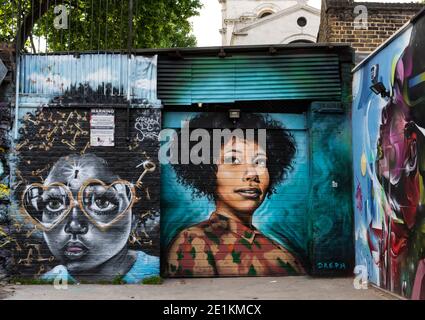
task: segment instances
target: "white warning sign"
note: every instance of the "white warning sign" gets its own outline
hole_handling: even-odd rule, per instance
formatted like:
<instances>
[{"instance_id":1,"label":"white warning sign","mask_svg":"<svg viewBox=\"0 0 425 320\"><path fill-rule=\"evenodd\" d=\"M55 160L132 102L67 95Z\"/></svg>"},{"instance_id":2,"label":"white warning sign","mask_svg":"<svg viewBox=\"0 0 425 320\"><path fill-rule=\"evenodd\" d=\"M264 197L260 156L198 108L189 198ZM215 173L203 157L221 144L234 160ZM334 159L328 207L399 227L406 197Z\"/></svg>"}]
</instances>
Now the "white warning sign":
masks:
<instances>
[{"instance_id":1,"label":"white warning sign","mask_svg":"<svg viewBox=\"0 0 425 320\"><path fill-rule=\"evenodd\" d=\"M92 147L107 146L114 146L115 120L114 109L91 109L90 126L90 143Z\"/></svg>"}]
</instances>

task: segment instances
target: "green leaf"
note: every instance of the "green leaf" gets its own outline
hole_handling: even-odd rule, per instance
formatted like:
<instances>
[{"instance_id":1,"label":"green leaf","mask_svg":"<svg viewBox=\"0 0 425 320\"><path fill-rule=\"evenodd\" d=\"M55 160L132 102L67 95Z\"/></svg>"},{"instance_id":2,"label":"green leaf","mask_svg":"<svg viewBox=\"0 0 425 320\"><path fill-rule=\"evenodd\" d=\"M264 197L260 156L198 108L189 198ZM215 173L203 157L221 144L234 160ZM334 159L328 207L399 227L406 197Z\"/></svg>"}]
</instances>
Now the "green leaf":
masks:
<instances>
[{"instance_id":1,"label":"green leaf","mask_svg":"<svg viewBox=\"0 0 425 320\"><path fill-rule=\"evenodd\" d=\"M257 274L257 273L253 265L251 265L248 273L249 276L256 276Z\"/></svg>"},{"instance_id":2,"label":"green leaf","mask_svg":"<svg viewBox=\"0 0 425 320\"><path fill-rule=\"evenodd\" d=\"M191 251L190 252L193 259L197 258L196 257L196 251L195 247L192 247Z\"/></svg>"},{"instance_id":3,"label":"green leaf","mask_svg":"<svg viewBox=\"0 0 425 320\"><path fill-rule=\"evenodd\" d=\"M233 262L239 264L241 263L241 258L240 260L241 252L236 252L234 249L232 252Z\"/></svg>"},{"instance_id":4,"label":"green leaf","mask_svg":"<svg viewBox=\"0 0 425 320\"><path fill-rule=\"evenodd\" d=\"M218 245L220 244L220 240L218 236L215 234L211 232L205 231L205 235L208 236L206 237Z\"/></svg>"},{"instance_id":5,"label":"green leaf","mask_svg":"<svg viewBox=\"0 0 425 320\"><path fill-rule=\"evenodd\" d=\"M152 276L150 277L145 278L142 280L142 284L149 285L158 285L163 283L163 279L159 276Z\"/></svg>"},{"instance_id":6,"label":"green leaf","mask_svg":"<svg viewBox=\"0 0 425 320\"><path fill-rule=\"evenodd\" d=\"M183 259L184 255L181 249L178 251L177 252L177 259L178 261Z\"/></svg>"},{"instance_id":7,"label":"green leaf","mask_svg":"<svg viewBox=\"0 0 425 320\"><path fill-rule=\"evenodd\" d=\"M296 271L290 264L283 261L279 258L277 258L277 259L279 266L287 271L288 275L297 275L298 273Z\"/></svg>"},{"instance_id":8,"label":"green leaf","mask_svg":"<svg viewBox=\"0 0 425 320\"><path fill-rule=\"evenodd\" d=\"M247 231L244 232L244 237L247 238L251 238L252 237L252 233Z\"/></svg>"},{"instance_id":9,"label":"green leaf","mask_svg":"<svg viewBox=\"0 0 425 320\"><path fill-rule=\"evenodd\" d=\"M216 265L213 253L210 251L205 252L207 253L207 260L210 265L215 269L216 267Z\"/></svg>"},{"instance_id":10,"label":"green leaf","mask_svg":"<svg viewBox=\"0 0 425 320\"><path fill-rule=\"evenodd\" d=\"M252 249L252 246L246 239L242 238L239 240L239 242L250 250Z\"/></svg>"},{"instance_id":11,"label":"green leaf","mask_svg":"<svg viewBox=\"0 0 425 320\"><path fill-rule=\"evenodd\" d=\"M188 276L193 276L193 272L191 270L187 269L185 269L183 273Z\"/></svg>"},{"instance_id":12,"label":"green leaf","mask_svg":"<svg viewBox=\"0 0 425 320\"><path fill-rule=\"evenodd\" d=\"M253 242L260 250L261 248L261 244L256 240L254 240Z\"/></svg>"},{"instance_id":13,"label":"green leaf","mask_svg":"<svg viewBox=\"0 0 425 320\"><path fill-rule=\"evenodd\" d=\"M67 29L55 29L54 22L59 15L54 13L55 1L50 0L48 10L41 9L41 18L37 19L40 9L37 5L41 0L21 0L22 16L28 19L21 19L22 25L30 28L23 46L28 52L31 48L30 35L46 38L49 51L79 51L105 49L126 49L129 37L129 18L130 14L128 1L80 0L67 1L69 13ZM189 18L199 15L199 10L202 6L200 0L181 0L177 1L163 0L148 1L142 0L133 0L133 48L191 47L196 45L196 40L192 33L192 28ZM13 43L17 37L18 11L18 1L4 1L0 7L0 42ZM62 4L59 0L56 4Z\"/></svg>"}]
</instances>

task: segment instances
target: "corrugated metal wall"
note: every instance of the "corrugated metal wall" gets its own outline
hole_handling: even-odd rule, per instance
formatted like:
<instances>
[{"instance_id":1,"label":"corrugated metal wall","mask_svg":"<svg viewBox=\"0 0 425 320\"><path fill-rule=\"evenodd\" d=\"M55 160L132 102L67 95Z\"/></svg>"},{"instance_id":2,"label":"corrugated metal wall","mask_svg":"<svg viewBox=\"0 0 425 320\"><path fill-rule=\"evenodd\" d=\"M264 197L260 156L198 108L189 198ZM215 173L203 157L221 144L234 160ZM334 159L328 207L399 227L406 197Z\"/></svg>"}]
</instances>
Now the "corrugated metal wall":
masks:
<instances>
[{"instance_id":1,"label":"corrugated metal wall","mask_svg":"<svg viewBox=\"0 0 425 320\"><path fill-rule=\"evenodd\" d=\"M159 146L158 138L161 127L160 101L156 100L156 56L131 56L124 54L83 53L60 55L22 55L19 61L18 94L15 106L14 137L9 158L10 174L10 202L7 220L17 228L6 230L10 245L2 247L10 258L10 277L36 279L47 283L57 279L58 270L69 283L87 282L116 281L123 283L139 283L145 278L159 275L159 182L160 174L159 170L152 171L143 176L143 188L136 186L144 169L141 164L148 160L156 162ZM76 199L82 204L81 194L74 192L94 179L103 180L102 184L112 183L107 190L115 194L114 203L109 198L109 213L92 212L90 217L84 214L86 210L80 205L73 208L73 217L68 215L70 209L56 211L55 217L50 216L49 204L52 186L64 180L63 192L60 202L62 210ZM114 143L102 146L101 140L106 127ZM76 170L73 179L78 184L69 189L67 170ZM102 117L99 124L99 110L113 110L112 116L106 119ZM114 179L127 181L122 185L130 187L128 192L122 192L121 182L114 184ZM72 245L84 243L76 254L68 250ZM47 201L42 209L34 203L43 197ZM78 220L80 230L68 228ZM34 205L27 205L26 196L32 197ZM52 221L58 218L48 231L44 227ZM122 258L128 262L124 265L114 262ZM106 222L105 216L120 218ZM136 196L144 201L133 201ZM0 205L0 218L4 209ZM0 201L2 188L0 179Z\"/></svg>"},{"instance_id":2,"label":"corrugated metal wall","mask_svg":"<svg viewBox=\"0 0 425 320\"><path fill-rule=\"evenodd\" d=\"M112 95L121 96L132 99L147 99L151 104L159 105L156 95L156 73L157 57L130 56L123 54L83 54L75 56L76 55L25 55L20 58L20 94L28 97L41 96L50 97L62 95L68 92L78 90L88 94L89 89L99 95Z\"/></svg>"},{"instance_id":3,"label":"corrugated metal wall","mask_svg":"<svg viewBox=\"0 0 425 320\"><path fill-rule=\"evenodd\" d=\"M231 103L237 101L260 100L341 100L341 92L340 66L337 54L299 54L295 55L263 56L234 56L226 58L210 57L175 59L161 57L158 70L158 97L162 100L164 105L190 105L194 103Z\"/></svg>"}]
</instances>

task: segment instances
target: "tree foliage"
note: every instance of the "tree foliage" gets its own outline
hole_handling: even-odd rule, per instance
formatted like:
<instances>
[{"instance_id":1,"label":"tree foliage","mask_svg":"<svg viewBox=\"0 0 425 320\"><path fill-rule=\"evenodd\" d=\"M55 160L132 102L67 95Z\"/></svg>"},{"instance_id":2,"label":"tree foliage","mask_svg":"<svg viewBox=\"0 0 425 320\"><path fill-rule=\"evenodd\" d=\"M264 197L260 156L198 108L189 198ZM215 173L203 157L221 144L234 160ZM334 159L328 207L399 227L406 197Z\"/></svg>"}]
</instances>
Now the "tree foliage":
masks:
<instances>
[{"instance_id":1,"label":"tree foliage","mask_svg":"<svg viewBox=\"0 0 425 320\"><path fill-rule=\"evenodd\" d=\"M196 46L196 40L192 33L192 27L189 21L190 17L198 15L201 7L200 0L0 0L0 42L16 43L27 49L35 47L32 41L34 37L45 37L49 51L75 51L94 50L127 49L129 45L133 48L155 48ZM59 11L54 12L54 8L62 5L67 8L67 29L55 29L55 21L64 24Z\"/></svg>"}]
</instances>

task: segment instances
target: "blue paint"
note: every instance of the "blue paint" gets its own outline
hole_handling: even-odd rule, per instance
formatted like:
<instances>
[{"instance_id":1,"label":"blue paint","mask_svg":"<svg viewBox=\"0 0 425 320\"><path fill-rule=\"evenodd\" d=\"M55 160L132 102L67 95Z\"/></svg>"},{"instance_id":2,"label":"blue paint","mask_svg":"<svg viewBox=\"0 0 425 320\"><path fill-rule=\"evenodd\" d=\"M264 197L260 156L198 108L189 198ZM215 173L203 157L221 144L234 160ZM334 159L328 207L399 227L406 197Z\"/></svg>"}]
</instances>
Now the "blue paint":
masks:
<instances>
[{"instance_id":1,"label":"blue paint","mask_svg":"<svg viewBox=\"0 0 425 320\"><path fill-rule=\"evenodd\" d=\"M352 138L353 144L353 167L354 173L358 180L354 181L353 192L355 216L355 231L356 265L364 265L368 266L368 273L371 281L376 284L380 284L379 270L378 265L375 263L369 248L366 230L371 222L375 220L379 221L381 208L378 199L373 196L375 192L373 189L373 173L376 170L375 165L377 150L377 144L379 133L379 124L381 121L381 112L387 101L376 95L371 92L370 87L372 84L370 78L370 71L373 65L379 64L379 69L380 79L388 90L392 87L393 62L398 59L410 41L411 29L407 29L404 33L400 34L396 41L392 41L387 47L356 71L354 75L353 90ZM363 214L355 205L355 192L358 182L367 199ZM367 168L366 177L361 174L361 158L364 152L367 160Z\"/></svg>"},{"instance_id":2,"label":"blue paint","mask_svg":"<svg viewBox=\"0 0 425 320\"><path fill-rule=\"evenodd\" d=\"M281 121L290 131L294 136L297 146L297 152L293 171L289 173L284 182L277 186L276 192L270 199L266 199L256 211L253 218L253 224L264 234L276 241L303 255L307 253L306 217L309 187L308 140L307 136L305 115L287 114L268 114L275 120ZM185 188L179 184L174 171L170 165L161 165L161 212L162 216L161 229L161 242L165 249L177 233L188 226L196 224L207 219L215 208L215 204L210 201L205 197L192 199L193 190ZM182 113L166 112L163 117L163 128L178 127L182 119L190 119L194 113Z\"/></svg>"},{"instance_id":3,"label":"blue paint","mask_svg":"<svg viewBox=\"0 0 425 320\"><path fill-rule=\"evenodd\" d=\"M160 107L161 103L157 98L156 83L157 57L130 56L122 54L81 54L78 58L72 55L25 55L21 56L20 89L23 104L30 102L39 105L54 97L62 95L67 91L82 86L90 86L94 91L98 90L106 95L107 85L115 89L118 94L131 99L145 100L154 107Z\"/></svg>"}]
</instances>

